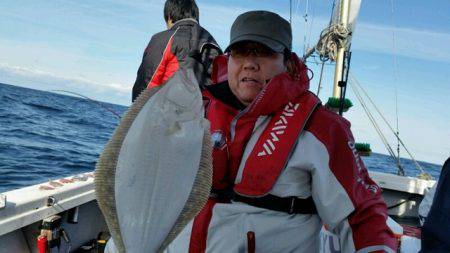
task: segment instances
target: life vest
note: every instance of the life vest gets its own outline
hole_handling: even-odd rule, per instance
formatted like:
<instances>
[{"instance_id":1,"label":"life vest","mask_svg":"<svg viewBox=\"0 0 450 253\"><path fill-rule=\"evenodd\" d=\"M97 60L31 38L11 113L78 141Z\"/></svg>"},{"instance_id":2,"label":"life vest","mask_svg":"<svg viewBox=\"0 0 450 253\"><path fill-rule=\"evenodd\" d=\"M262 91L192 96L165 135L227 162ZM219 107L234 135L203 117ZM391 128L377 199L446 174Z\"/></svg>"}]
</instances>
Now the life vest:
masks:
<instances>
[{"instance_id":1,"label":"life vest","mask_svg":"<svg viewBox=\"0 0 450 253\"><path fill-rule=\"evenodd\" d=\"M216 99L208 92L204 90L203 94L203 98L205 109L206 118L208 118L210 122L210 130L213 146L212 157L213 155L213 169L214 167L212 189L219 190L230 188L233 181L230 177L229 172L229 156L228 147L231 137L230 129L229 127L234 117L238 114L238 110Z\"/></svg>"},{"instance_id":2,"label":"life vest","mask_svg":"<svg viewBox=\"0 0 450 253\"><path fill-rule=\"evenodd\" d=\"M278 111L272 118L267 126L259 138L246 161L241 181L234 186L234 191L241 195L257 197L266 195L273 187L295 148L297 141L309 118L315 109L320 103L319 99L310 92L304 92L301 96L285 105L283 109Z\"/></svg>"},{"instance_id":3,"label":"life vest","mask_svg":"<svg viewBox=\"0 0 450 253\"><path fill-rule=\"evenodd\" d=\"M258 181L257 168L264 162L257 162L253 165L245 169L242 181L234 187L239 194L254 196L265 195L272 187L289 158L289 152L294 148L299 135L307 122L308 118L319 103L318 97L307 91L309 84L306 66L293 54L294 59L296 59L300 80L292 80L286 72L275 77L268 83L269 89L265 89L263 96L259 96L258 100L247 107L244 111L240 111L214 96L207 89L203 91L203 97L205 108L205 117L211 122L210 129L213 145L213 182L212 187L213 191L233 188L236 176L247 141L252 135L254 124L260 115L272 116L271 121L255 147L253 153L249 159L269 161L270 167L264 168L264 172L274 168L268 175L262 175L262 181ZM203 252L206 248L206 241L209 223L212 216L214 205L224 200L214 198L210 198L205 206L194 220L191 235L191 240L188 252ZM272 137L271 130L277 125L280 120L285 128L283 133L275 133L279 141L275 141L278 149L272 150L272 154L262 158L258 156L261 146L264 150L264 137ZM220 56L215 58L212 76L213 86L226 81L227 77L227 56ZM235 123L234 128L239 130L232 136L231 130ZM286 120L287 124L282 120Z\"/></svg>"},{"instance_id":4,"label":"life vest","mask_svg":"<svg viewBox=\"0 0 450 253\"><path fill-rule=\"evenodd\" d=\"M242 179L234 188L237 193L249 196L261 196L267 194L270 190L287 162L300 134L305 126L309 117L320 102L315 95L307 91L309 87L309 80L306 67L294 53L293 58L299 74L297 80L293 80L287 73L283 73L273 78L252 104L237 116L238 112L212 96L208 93L204 94L205 106L207 113L207 117L211 122L211 132L215 146L213 153L214 161L214 178L213 189L223 189L225 180L232 186L241 162L243 152L252 134L255 122L259 116L272 116L271 121L257 142L246 162ZM224 56L215 57L213 66L212 79L214 83L226 81L227 75L227 65L228 57ZM220 137L226 138L224 143ZM235 130L235 136L230 135Z\"/></svg>"}]
</instances>

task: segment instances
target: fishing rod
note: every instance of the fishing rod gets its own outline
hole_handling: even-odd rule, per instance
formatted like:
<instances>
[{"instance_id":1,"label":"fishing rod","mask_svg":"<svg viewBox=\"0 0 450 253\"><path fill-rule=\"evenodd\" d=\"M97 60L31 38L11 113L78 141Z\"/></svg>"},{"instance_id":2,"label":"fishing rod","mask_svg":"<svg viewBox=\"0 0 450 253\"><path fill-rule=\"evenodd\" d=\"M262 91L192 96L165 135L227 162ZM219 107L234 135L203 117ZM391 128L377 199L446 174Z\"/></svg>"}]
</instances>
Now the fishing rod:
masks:
<instances>
[{"instance_id":1,"label":"fishing rod","mask_svg":"<svg viewBox=\"0 0 450 253\"><path fill-rule=\"evenodd\" d=\"M100 102L96 100L90 98L82 94L70 91L64 90L52 90L50 91L58 92L62 92L78 96L86 99L90 101L95 103L104 109L110 112L116 117L120 120L121 118L120 114L106 106Z\"/></svg>"}]
</instances>

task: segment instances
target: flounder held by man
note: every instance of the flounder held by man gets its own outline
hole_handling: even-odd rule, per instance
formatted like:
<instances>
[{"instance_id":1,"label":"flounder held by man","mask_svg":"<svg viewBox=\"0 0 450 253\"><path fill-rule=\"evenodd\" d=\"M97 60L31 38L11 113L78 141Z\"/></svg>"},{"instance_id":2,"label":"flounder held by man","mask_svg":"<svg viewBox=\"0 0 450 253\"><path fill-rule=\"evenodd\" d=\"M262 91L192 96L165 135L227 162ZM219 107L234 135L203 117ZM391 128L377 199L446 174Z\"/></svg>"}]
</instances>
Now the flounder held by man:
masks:
<instances>
[{"instance_id":1,"label":"flounder held by man","mask_svg":"<svg viewBox=\"0 0 450 253\"><path fill-rule=\"evenodd\" d=\"M212 177L212 150L209 131L209 122L205 119L201 93L193 72L189 70L179 70L165 85L144 91L129 109L104 149L97 163L95 183L97 200L111 233L113 241L106 247L112 252L160 252L169 244L189 221L194 218L206 202L210 192Z\"/></svg>"}]
</instances>

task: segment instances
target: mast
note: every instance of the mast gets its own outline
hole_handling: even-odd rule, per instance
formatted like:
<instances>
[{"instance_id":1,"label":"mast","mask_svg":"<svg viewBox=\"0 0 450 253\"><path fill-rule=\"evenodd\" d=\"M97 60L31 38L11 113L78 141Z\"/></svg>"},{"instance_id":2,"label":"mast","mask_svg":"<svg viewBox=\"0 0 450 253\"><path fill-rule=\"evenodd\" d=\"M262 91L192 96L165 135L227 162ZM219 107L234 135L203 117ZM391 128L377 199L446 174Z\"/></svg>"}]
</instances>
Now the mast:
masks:
<instances>
[{"instance_id":1,"label":"mast","mask_svg":"<svg viewBox=\"0 0 450 253\"><path fill-rule=\"evenodd\" d=\"M344 70L344 68L345 52L347 48L346 44L340 46L338 49L336 61L334 80L333 89L333 97L336 98L340 98L341 92L341 87L339 87L339 81L342 81ZM339 22L344 28L348 29L349 9L350 4L350 0L341 0L340 3L340 9Z\"/></svg>"},{"instance_id":2,"label":"mast","mask_svg":"<svg viewBox=\"0 0 450 253\"><path fill-rule=\"evenodd\" d=\"M324 62L329 60L335 63L335 67L333 89L333 93L326 104L329 109L342 115L342 113L348 110L352 105L351 101L345 98L345 94L351 56L350 49L350 43L356 20L359 10L361 0L335 0L333 6L332 15L329 26L324 29L321 33L315 48L308 50L303 57L303 61L315 51L320 56L320 60Z\"/></svg>"}]
</instances>

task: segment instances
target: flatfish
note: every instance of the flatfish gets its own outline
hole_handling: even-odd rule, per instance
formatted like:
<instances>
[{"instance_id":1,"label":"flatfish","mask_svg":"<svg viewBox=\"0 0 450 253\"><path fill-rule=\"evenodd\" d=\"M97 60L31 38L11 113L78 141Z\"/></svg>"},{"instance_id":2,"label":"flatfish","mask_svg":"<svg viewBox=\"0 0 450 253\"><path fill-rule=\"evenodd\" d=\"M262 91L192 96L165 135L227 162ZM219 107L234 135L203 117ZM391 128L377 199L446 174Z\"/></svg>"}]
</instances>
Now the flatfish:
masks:
<instances>
[{"instance_id":1,"label":"flatfish","mask_svg":"<svg viewBox=\"0 0 450 253\"><path fill-rule=\"evenodd\" d=\"M104 149L96 165L95 184L98 203L111 233L116 252L160 252L169 244L190 220L201 210L208 198L212 181L212 148L209 131L209 123L204 117L203 101L198 84L192 70L180 70L161 87L145 90L130 107Z\"/></svg>"}]
</instances>

